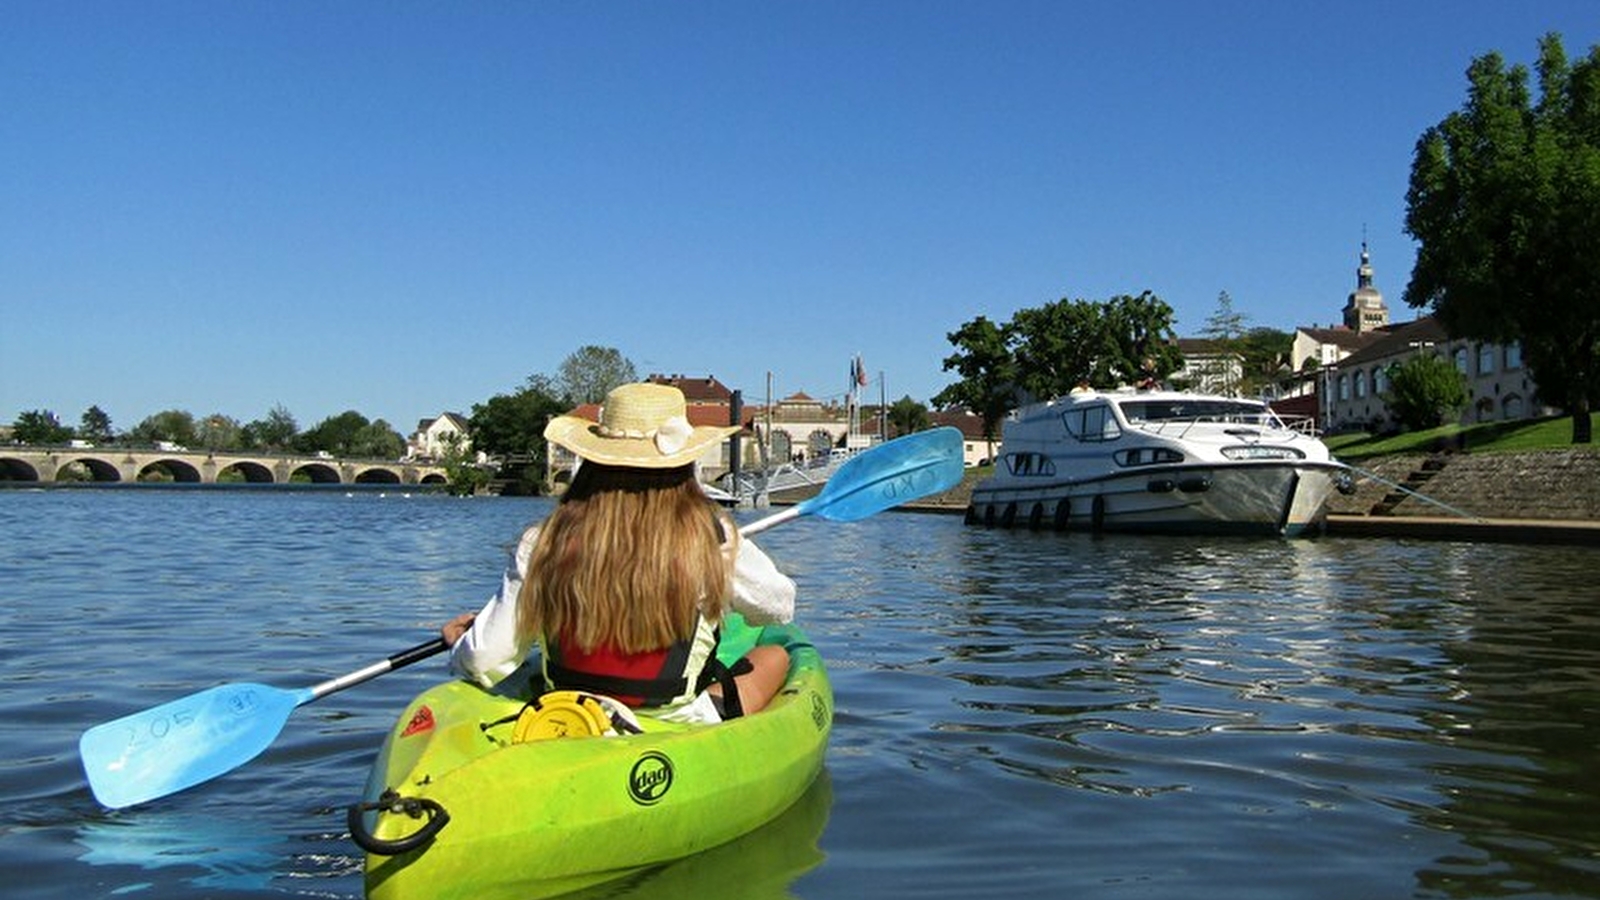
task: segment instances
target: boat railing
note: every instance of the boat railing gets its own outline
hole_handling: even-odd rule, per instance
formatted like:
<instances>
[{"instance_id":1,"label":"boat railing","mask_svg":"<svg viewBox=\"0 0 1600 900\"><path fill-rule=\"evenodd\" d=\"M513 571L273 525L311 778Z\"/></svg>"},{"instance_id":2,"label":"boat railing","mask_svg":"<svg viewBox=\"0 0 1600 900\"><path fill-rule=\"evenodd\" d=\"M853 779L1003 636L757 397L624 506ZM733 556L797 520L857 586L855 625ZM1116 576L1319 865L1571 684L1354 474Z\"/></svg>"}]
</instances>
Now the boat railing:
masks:
<instances>
[{"instance_id":1,"label":"boat railing","mask_svg":"<svg viewBox=\"0 0 1600 900\"><path fill-rule=\"evenodd\" d=\"M736 497L749 497L824 484L835 471L852 457L854 452L836 452L823 456L819 456L797 463L786 463L764 471L759 470L742 472L736 484L730 484L725 476L723 486Z\"/></svg>"},{"instance_id":2,"label":"boat railing","mask_svg":"<svg viewBox=\"0 0 1600 900\"><path fill-rule=\"evenodd\" d=\"M1130 425L1148 432L1170 437L1185 438L1192 429L1198 426L1239 426L1260 429L1264 432L1289 430L1311 437L1317 436L1314 418L1307 416L1282 417L1269 412L1262 414L1210 414L1194 416L1131 420Z\"/></svg>"}]
</instances>

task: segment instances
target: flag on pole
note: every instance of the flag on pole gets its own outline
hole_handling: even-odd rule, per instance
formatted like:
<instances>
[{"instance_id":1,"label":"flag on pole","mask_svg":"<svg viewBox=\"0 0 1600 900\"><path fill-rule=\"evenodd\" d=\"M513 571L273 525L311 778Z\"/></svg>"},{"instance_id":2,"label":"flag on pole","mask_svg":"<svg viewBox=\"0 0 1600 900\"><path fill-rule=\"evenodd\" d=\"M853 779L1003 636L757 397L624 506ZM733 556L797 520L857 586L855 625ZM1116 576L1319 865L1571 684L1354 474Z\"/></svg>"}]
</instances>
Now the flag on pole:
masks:
<instances>
[{"instance_id":1,"label":"flag on pole","mask_svg":"<svg viewBox=\"0 0 1600 900\"><path fill-rule=\"evenodd\" d=\"M854 384L861 387L867 386L868 380L861 356L858 353L852 364L852 372Z\"/></svg>"}]
</instances>

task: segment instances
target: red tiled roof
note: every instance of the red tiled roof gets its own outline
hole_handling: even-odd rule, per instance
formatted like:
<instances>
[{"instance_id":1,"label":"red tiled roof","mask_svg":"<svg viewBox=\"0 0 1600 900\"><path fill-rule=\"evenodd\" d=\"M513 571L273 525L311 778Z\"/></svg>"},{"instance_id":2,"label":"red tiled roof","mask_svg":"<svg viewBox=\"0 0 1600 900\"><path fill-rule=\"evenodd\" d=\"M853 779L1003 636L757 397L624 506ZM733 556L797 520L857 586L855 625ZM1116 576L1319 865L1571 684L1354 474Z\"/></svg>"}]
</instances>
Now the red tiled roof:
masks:
<instances>
[{"instance_id":1,"label":"red tiled roof","mask_svg":"<svg viewBox=\"0 0 1600 900\"><path fill-rule=\"evenodd\" d=\"M712 376L697 378L677 374L671 375L651 374L646 381L677 387L683 393L688 404L692 407L698 404L726 404L731 402L732 391Z\"/></svg>"},{"instance_id":2,"label":"red tiled roof","mask_svg":"<svg viewBox=\"0 0 1600 900\"><path fill-rule=\"evenodd\" d=\"M687 410L687 418L692 426L709 426L718 427L730 425L729 412L726 407L688 405ZM601 408L599 404L590 403L581 405L571 410L567 414L592 421L599 422ZM745 417L747 425L749 418L748 413Z\"/></svg>"}]
</instances>

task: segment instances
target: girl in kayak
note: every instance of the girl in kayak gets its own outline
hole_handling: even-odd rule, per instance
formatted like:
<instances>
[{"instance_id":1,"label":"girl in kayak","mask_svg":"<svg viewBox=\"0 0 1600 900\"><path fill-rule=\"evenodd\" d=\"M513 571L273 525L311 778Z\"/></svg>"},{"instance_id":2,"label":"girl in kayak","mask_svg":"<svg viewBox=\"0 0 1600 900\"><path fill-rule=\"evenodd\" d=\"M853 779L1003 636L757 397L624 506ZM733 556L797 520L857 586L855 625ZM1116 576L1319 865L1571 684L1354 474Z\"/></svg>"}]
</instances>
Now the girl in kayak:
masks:
<instances>
[{"instance_id":1,"label":"girl in kayak","mask_svg":"<svg viewBox=\"0 0 1600 900\"><path fill-rule=\"evenodd\" d=\"M788 653L779 646L757 646L729 670L716 661L717 625L728 608L740 612L752 625L786 622L793 618L795 586L754 543L740 538L731 517L708 499L700 488L694 461L739 428L689 426L683 394L672 386L643 383L619 386L606 397L598 423L573 416L556 417L545 427L545 439L574 453L581 462L555 511L522 535L499 590L479 612L460 615L441 628L454 673L490 688L518 668L535 646L539 647L546 690L575 689L607 695L665 718L710 723L764 708L787 678Z\"/></svg>"}]
</instances>

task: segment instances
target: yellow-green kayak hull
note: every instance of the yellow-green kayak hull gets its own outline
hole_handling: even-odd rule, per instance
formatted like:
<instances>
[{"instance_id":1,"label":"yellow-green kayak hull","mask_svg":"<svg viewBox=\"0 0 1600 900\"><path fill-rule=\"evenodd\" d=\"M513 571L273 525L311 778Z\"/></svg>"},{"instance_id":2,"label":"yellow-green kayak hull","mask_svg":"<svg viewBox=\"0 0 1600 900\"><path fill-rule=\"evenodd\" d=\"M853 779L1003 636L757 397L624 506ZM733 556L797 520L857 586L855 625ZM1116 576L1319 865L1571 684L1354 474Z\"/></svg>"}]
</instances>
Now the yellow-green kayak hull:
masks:
<instances>
[{"instance_id":1,"label":"yellow-green kayak hull","mask_svg":"<svg viewBox=\"0 0 1600 900\"><path fill-rule=\"evenodd\" d=\"M437 685L417 697L400 716L375 763L365 794L368 803L391 791L409 811L367 811L351 824L391 852L366 854L366 885L369 898L488 899L554 896L707 850L754 830L794 804L821 771L833 714L832 692L821 657L796 626L749 627L734 618L724 623L724 653L737 656L755 642L785 645L791 657L789 678L779 696L763 712L716 725L687 726L641 717L644 734L600 737L567 737L512 743L511 723L527 699L499 695L460 681ZM416 847L396 850L434 826L442 812L448 821Z\"/></svg>"}]
</instances>

